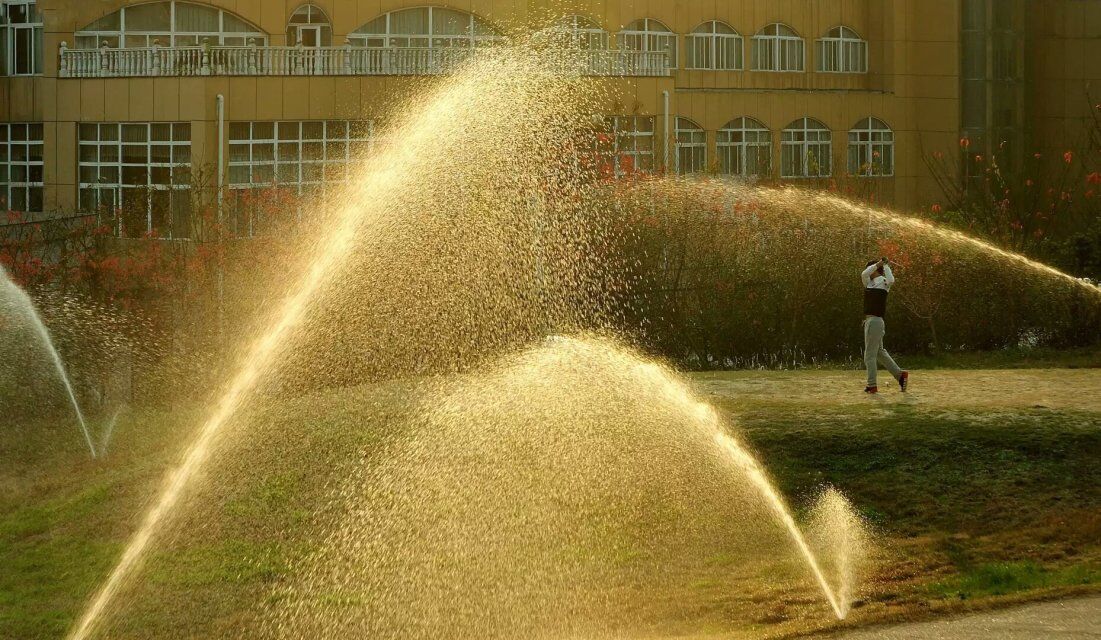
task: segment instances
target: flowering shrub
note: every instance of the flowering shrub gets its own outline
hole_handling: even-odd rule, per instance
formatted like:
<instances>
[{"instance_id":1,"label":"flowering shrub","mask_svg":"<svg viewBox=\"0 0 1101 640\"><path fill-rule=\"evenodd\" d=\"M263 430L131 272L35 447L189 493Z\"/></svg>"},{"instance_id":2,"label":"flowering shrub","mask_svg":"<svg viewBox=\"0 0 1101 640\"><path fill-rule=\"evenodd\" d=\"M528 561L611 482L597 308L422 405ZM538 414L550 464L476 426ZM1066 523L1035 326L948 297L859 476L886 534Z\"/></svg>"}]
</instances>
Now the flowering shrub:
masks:
<instances>
[{"instance_id":1,"label":"flowering shrub","mask_svg":"<svg viewBox=\"0 0 1101 640\"><path fill-rule=\"evenodd\" d=\"M955 157L936 150L924 159L942 192L943 200L933 205L930 211L935 220L990 239L1005 247L1039 257L1083 275L1101 276L1101 196L1101 109L1094 108L1088 123L1087 134L1079 146L1065 150L1051 162L1040 152L1015 155L1003 141L988 155L971 153L972 141L965 137L959 141L959 154Z\"/></svg>"},{"instance_id":2,"label":"flowering shrub","mask_svg":"<svg viewBox=\"0 0 1101 640\"><path fill-rule=\"evenodd\" d=\"M635 230L624 252L636 270L629 326L644 327L643 340L656 351L691 367L708 368L750 365L791 366L825 358L859 358L862 346L860 270L867 260L886 255L893 261L899 284L893 289L889 313L890 344L902 353L941 349L993 349L1017 345L1027 334L1048 345L1082 344L1097 341L1101 311L1095 301L1084 299L1084 290L930 229L897 222L883 213L870 217L850 200L806 190L730 186L722 181L653 179L636 188L609 195L620 205L622 227Z\"/></svg>"}]
</instances>

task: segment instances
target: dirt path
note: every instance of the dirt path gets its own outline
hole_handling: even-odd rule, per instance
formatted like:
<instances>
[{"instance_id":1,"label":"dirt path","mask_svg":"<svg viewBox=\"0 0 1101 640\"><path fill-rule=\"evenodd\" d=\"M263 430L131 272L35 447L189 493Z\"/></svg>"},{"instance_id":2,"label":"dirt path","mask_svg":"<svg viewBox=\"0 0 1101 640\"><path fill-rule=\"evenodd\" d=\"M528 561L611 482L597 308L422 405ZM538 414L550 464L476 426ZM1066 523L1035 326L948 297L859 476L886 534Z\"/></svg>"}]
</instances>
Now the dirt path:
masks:
<instances>
[{"instance_id":1,"label":"dirt path","mask_svg":"<svg viewBox=\"0 0 1101 640\"><path fill-rule=\"evenodd\" d=\"M802 404L818 402L831 405L905 404L933 408L1039 408L1101 412L1101 369L1028 369L1024 370L945 370L913 371L909 393L899 393L896 383L884 371L881 375L880 393L874 396L863 395L863 374L859 371L742 371L697 374L694 379L702 393L780 402L788 400Z\"/></svg>"},{"instance_id":2,"label":"dirt path","mask_svg":"<svg viewBox=\"0 0 1101 640\"><path fill-rule=\"evenodd\" d=\"M972 615L960 618L879 628L835 636L839 640L1073 640L1101 638L1101 597L1079 599L1030 605L1013 609Z\"/></svg>"}]
</instances>

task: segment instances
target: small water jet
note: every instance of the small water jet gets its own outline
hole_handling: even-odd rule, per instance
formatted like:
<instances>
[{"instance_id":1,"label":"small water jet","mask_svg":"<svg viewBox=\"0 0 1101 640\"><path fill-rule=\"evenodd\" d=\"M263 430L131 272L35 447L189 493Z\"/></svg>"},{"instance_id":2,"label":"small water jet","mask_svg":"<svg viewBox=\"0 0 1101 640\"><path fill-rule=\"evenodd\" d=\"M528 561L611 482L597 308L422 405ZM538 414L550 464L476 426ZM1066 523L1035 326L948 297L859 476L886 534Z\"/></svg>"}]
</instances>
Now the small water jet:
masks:
<instances>
[{"instance_id":1,"label":"small water jet","mask_svg":"<svg viewBox=\"0 0 1101 640\"><path fill-rule=\"evenodd\" d=\"M93 458L97 457L97 452L64 363L53 342L51 335L29 295L11 279L6 270L0 265L0 299L13 315L17 313L26 320L41 346L48 356L57 375L68 397L83 436Z\"/></svg>"},{"instance_id":2,"label":"small water jet","mask_svg":"<svg viewBox=\"0 0 1101 640\"><path fill-rule=\"evenodd\" d=\"M824 571L836 587L836 593L846 615L853 602L857 599L858 588L869 563L872 534L868 523L856 513L849 501L834 487L830 486L821 492L811 510L807 528L812 547L819 550L819 557L824 560Z\"/></svg>"},{"instance_id":3,"label":"small water jet","mask_svg":"<svg viewBox=\"0 0 1101 640\"><path fill-rule=\"evenodd\" d=\"M103 429L100 439L99 450L99 454L104 457L107 453L109 443L119 419L126 407L122 406L117 409L112 415Z\"/></svg>"}]
</instances>

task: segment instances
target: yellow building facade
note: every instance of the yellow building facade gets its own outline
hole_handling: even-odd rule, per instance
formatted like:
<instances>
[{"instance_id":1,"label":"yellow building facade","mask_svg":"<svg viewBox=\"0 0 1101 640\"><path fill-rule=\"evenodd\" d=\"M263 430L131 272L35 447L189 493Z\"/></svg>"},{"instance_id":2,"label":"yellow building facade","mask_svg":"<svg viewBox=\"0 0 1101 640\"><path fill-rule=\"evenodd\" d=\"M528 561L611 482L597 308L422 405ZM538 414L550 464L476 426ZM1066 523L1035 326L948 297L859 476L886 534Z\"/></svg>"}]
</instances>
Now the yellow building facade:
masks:
<instances>
[{"instance_id":1,"label":"yellow building facade","mask_svg":"<svg viewBox=\"0 0 1101 640\"><path fill-rule=\"evenodd\" d=\"M187 190L220 183L228 190L290 184L303 195L338 177L356 152L369 145L388 106L485 46L543 31L553 44L586 51L586 74L610 86L607 114L625 170L708 171L814 183L844 180L903 209L923 208L939 198L923 156L957 148L961 134L994 139L1008 130L1044 130L1044 140L1057 146L1073 135L1085 104L1070 104L1098 68L1101 3L1061 0L1026 3L1020 0L593 0L569 4L530 0L469 0L427 6L423 0L164 0L154 3L113 0L5 0L0 113L6 144L6 208L53 216L134 205L148 214L132 231L186 238ZM1038 58L1011 46L1013 79L997 63L1003 33L1037 44ZM984 51L980 63L965 61L965 37L974 51ZM1044 5L1044 20L1029 20L1032 5ZM1016 7L1006 23L997 6L1002 3ZM982 110L968 106L982 93Z\"/></svg>"}]
</instances>

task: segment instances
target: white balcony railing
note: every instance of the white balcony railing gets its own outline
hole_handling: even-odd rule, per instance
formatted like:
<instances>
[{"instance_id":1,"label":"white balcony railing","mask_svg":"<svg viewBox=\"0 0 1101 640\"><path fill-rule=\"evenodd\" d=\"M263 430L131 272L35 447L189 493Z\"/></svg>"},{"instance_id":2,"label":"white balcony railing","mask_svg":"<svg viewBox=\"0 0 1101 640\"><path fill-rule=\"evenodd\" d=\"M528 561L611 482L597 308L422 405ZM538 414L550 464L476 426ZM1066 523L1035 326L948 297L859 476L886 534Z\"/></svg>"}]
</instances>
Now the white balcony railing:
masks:
<instances>
[{"instance_id":1,"label":"white balcony railing","mask_svg":"<svg viewBox=\"0 0 1101 640\"><path fill-rule=\"evenodd\" d=\"M79 49L71 49L61 43L59 76L65 78L87 78L185 76L363 76L386 75L433 75L449 73L456 66L482 50L463 48L374 48L350 46L338 47L218 46ZM665 76L670 73L664 52L602 51L571 51L561 58L572 71L585 75L600 76Z\"/></svg>"}]
</instances>

